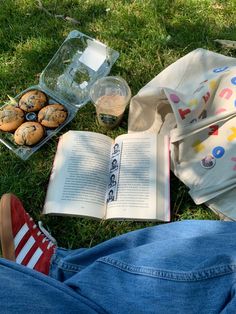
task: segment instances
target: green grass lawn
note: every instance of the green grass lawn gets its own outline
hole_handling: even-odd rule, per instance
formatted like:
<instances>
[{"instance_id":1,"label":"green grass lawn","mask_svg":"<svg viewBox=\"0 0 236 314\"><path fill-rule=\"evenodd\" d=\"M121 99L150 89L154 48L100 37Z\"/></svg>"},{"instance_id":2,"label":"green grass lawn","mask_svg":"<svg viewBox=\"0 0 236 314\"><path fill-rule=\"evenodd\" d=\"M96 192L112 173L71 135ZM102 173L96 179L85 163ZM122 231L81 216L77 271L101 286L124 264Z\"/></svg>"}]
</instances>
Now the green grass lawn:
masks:
<instances>
[{"instance_id":1,"label":"green grass lawn","mask_svg":"<svg viewBox=\"0 0 236 314\"><path fill-rule=\"evenodd\" d=\"M236 40L236 21L234 1L178 0L136 0L106 0L97 1L65 0L46 0L42 1L45 7L51 12L57 14L64 14L78 20L80 24L74 25L68 21L52 17L37 8L37 1L29 0L0 0L0 100L3 104L7 99L7 95L14 96L29 86L37 84L40 74L70 31L76 29L101 41L120 52L120 57L112 69L111 74L121 76L126 79L131 88L133 96L143 86L167 66L192 50L201 47L225 54L235 56L235 52L222 49L213 42L217 38L223 39ZM0 194L11 192L16 194L24 201L25 207L36 221L41 219L45 225L58 240L59 245L72 248L92 245L128 231L157 224L145 222L102 222L94 220L66 217L45 217L40 214L44 202L50 173L59 136L70 129L77 130L91 130L103 133L113 137L127 132L127 124L128 112L118 129L106 132L96 124L94 107L90 102L79 111L74 120L44 146L27 161L22 161L4 146L0 143ZM207 207L195 205L189 196L186 187L172 174L171 179L171 200L172 220L193 219L218 219Z\"/></svg>"}]
</instances>

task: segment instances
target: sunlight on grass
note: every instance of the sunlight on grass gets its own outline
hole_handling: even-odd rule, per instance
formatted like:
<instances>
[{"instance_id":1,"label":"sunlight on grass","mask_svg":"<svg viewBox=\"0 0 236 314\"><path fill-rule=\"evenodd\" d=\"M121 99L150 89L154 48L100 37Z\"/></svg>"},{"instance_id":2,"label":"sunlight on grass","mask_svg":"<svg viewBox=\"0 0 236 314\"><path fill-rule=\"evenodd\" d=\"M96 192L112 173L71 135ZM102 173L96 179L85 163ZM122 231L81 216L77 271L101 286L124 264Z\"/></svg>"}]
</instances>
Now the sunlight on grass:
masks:
<instances>
[{"instance_id":1,"label":"sunlight on grass","mask_svg":"<svg viewBox=\"0 0 236 314\"><path fill-rule=\"evenodd\" d=\"M112 69L111 74L123 76L130 86L133 95L167 66L194 49L200 47L234 56L236 51L227 51L213 43L215 38L236 40L236 21L234 1L191 0L152 0L142 1L120 0L115 1L107 0L98 1L62 0L48 0L42 1L47 9L54 14L63 14L77 19L80 24L76 26L67 21L52 17L37 8L36 1L30 0L0 1L0 78L1 104L7 99L7 95L14 96L31 85L38 84L39 76L66 37L69 32L75 28L105 43L109 46L120 52L120 57ZM102 222L94 220L66 217L42 217L40 213L43 205L50 173L59 136L70 129L87 130L103 133L113 137L127 132L128 120L128 110L122 123L116 130L106 131L97 125L95 118L95 108L91 103L80 110L75 119L28 160L24 163L4 146L0 144L1 184L1 194L11 191L21 197L24 202L26 208L36 220L41 219L59 241L59 245L72 247L93 245L104 240L125 232L157 224L148 222ZM172 220L191 219L218 219L206 206L196 206L189 196L186 187L172 175L171 182L171 194Z\"/></svg>"}]
</instances>

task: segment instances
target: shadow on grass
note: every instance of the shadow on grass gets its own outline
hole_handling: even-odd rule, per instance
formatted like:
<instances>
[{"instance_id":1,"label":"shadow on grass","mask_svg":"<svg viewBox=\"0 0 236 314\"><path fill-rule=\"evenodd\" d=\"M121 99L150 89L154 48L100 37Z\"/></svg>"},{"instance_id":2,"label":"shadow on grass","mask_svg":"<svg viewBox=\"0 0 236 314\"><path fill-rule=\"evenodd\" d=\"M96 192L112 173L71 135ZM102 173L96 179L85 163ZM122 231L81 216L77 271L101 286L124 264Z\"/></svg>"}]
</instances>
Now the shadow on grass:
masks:
<instances>
[{"instance_id":1,"label":"shadow on grass","mask_svg":"<svg viewBox=\"0 0 236 314\"><path fill-rule=\"evenodd\" d=\"M215 18L214 12L219 13L217 8L212 12L207 3L198 2L194 5L191 1L153 1L150 7L145 2L119 1L117 5L112 2L107 2L110 6L110 11L106 12L107 6L103 3L72 5L73 1L60 1L57 6L49 1L44 1L46 8L58 14L65 14L78 20L80 24L75 26L62 20L50 17L36 7L36 1L10 1L0 1L0 65L0 81L1 101L6 100L7 93L13 96L25 88L38 83L38 74L43 70L71 30L76 28L83 32L104 42L121 53L120 57L112 70L112 74L123 76L128 82L134 95L150 80L171 63L196 48L201 47L219 52L223 51L214 45L213 40L217 38L236 40L236 28L232 18L229 4L225 4L226 10L221 11L222 17ZM39 212L33 210L42 208L47 187L49 175L57 144L59 133L28 161L24 163L4 147L0 147L1 180L0 194L11 191L17 194L25 200L26 207L35 218L40 218ZM44 217L43 219L61 240L60 244L75 247L79 245L86 245L90 236L100 223L94 220L90 225L87 220L81 220L70 218ZM172 175L171 186L173 220L197 217L198 214L191 216L192 212L197 212L197 207L188 196L186 187L176 178ZM72 123L65 127L62 133L70 129L90 130L106 133L96 125L94 108L89 105L82 109ZM149 225L154 223L107 222L95 242L128 231ZM127 113L124 122L116 132L121 133L127 132ZM115 133L110 132L108 135L115 137ZM66 237L72 230L74 235ZM80 233L80 237L76 237L76 233Z\"/></svg>"},{"instance_id":2,"label":"shadow on grass","mask_svg":"<svg viewBox=\"0 0 236 314\"><path fill-rule=\"evenodd\" d=\"M62 20L51 17L36 7L36 5L32 0L32 5L24 7L20 2L12 1L8 1L0 4L0 22L1 26L0 35L1 46L0 48L1 58L4 68L0 68L0 79L1 99L10 89L14 92L18 92L24 88L29 87L29 81L31 85L37 83L39 74L48 63L59 47L64 40L67 34L74 28L78 28L83 32L90 34L87 30L89 24L95 19L96 21L106 13L104 4L97 4L91 5L84 10L75 8L71 14L75 16L80 22L78 26ZM66 6L61 5L59 11L66 12Z\"/></svg>"}]
</instances>

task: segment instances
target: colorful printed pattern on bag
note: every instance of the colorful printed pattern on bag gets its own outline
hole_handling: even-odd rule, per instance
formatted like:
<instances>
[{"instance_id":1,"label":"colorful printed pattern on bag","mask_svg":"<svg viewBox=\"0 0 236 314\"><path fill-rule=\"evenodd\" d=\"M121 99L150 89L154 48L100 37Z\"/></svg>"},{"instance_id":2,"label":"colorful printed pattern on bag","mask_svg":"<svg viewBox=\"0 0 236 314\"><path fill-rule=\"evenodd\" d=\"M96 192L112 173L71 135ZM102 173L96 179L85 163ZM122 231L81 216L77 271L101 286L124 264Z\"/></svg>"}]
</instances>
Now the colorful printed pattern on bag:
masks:
<instances>
[{"instance_id":1,"label":"colorful printed pattern on bag","mask_svg":"<svg viewBox=\"0 0 236 314\"><path fill-rule=\"evenodd\" d=\"M169 89L165 89L165 92L175 114L178 126L186 126L192 123L194 123L213 115L225 114L226 112L235 111L236 103L236 69L231 67L225 66L225 67L213 69L206 74L206 79L198 84L194 89L193 92L187 95L176 92Z\"/></svg>"},{"instance_id":2,"label":"colorful printed pattern on bag","mask_svg":"<svg viewBox=\"0 0 236 314\"><path fill-rule=\"evenodd\" d=\"M206 201L221 193L224 189L228 190L235 186L236 187L236 90L236 67L231 67L226 66L213 69L206 74L206 79L193 89L192 93L186 95L167 89L165 91L173 110L177 121L177 131L181 133L180 140L174 141L178 146L178 151L177 172L186 185L190 186L190 194L197 203L201 203Z\"/></svg>"}]
</instances>

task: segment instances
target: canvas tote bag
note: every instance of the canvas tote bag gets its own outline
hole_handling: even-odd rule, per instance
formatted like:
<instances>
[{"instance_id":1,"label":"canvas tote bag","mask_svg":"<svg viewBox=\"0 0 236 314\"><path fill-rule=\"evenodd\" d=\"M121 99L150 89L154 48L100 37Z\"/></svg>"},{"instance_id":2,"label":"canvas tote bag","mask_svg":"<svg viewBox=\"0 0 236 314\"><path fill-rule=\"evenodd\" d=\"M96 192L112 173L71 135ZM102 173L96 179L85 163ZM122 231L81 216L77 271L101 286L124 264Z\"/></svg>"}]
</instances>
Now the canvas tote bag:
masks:
<instances>
[{"instance_id":1,"label":"canvas tote bag","mask_svg":"<svg viewBox=\"0 0 236 314\"><path fill-rule=\"evenodd\" d=\"M196 204L204 203L225 219L236 220L236 59L202 49L197 49L176 61L159 74L145 86L131 99L128 126L129 132L156 132L170 135L171 161L171 168L177 177L188 186L190 194Z\"/></svg>"}]
</instances>

